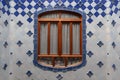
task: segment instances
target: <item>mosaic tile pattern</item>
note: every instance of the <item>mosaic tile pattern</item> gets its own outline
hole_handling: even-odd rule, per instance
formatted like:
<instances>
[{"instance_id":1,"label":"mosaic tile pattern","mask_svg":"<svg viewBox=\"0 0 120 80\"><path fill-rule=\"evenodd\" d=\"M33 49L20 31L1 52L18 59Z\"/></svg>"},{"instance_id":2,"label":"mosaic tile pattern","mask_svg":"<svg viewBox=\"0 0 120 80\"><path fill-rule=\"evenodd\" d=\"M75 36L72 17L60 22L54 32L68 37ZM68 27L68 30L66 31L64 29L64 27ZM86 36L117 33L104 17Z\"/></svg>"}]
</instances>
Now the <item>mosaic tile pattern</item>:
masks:
<instances>
[{"instance_id":1,"label":"mosaic tile pattern","mask_svg":"<svg viewBox=\"0 0 120 80\"><path fill-rule=\"evenodd\" d=\"M114 80L119 80L120 78L118 74L120 74L120 48L119 50L120 44L120 1L118 0L65 0L0 0L0 80L28 80L26 79L33 80L76 80L80 79L87 80L102 80ZM38 68L33 65L33 59L34 53L33 49L34 27L33 28L34 22L34 17L33 17L35 12L38 11L45 9L54 8L59 8L57 7L67 8L77 10L75 9L85 12L87 17L86 22L87 28L86 32L87 40L87 47L86 45L87 51L86 56L87 62L86 66L83 68L72 71L58 72L53 72L45 70ZM51 77L48 76L50 75Z\"/></svg>"},{"instance_id":2,"label":"mosaic tile pattern","mask_svg":"<svg viewBox=\"0 0 120 80\"><path fill-rule=\"evenodd\" d=\"M9 5L10 0L0 0L0 9L3 13L4 14L10 15L10 3Z\"/></svg>"}]
</instances>

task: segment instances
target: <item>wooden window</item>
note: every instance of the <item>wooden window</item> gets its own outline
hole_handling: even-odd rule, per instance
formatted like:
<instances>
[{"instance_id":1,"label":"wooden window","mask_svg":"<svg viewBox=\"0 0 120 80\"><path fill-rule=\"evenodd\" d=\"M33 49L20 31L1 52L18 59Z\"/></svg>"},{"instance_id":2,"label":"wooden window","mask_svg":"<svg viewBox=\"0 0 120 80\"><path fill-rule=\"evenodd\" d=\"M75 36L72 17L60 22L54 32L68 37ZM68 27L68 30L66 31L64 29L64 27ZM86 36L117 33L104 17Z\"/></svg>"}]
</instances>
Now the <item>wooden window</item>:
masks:
<instances>
[{"instance_id":1,"label":"wooden window","mask_svg":"<svg viewBox=\"0 0 120 80\"><path fill-rule=\"evenodd\" d=\"M79 14L71 12L65 11L49 11L51 12L46 12L39 15L38 18L38 55L37 59L39 63L43 65L48 66L59 68L69 67L70 66L74 66L80 64L82 61L82 16Z\"/></svg>"}]
</instances>

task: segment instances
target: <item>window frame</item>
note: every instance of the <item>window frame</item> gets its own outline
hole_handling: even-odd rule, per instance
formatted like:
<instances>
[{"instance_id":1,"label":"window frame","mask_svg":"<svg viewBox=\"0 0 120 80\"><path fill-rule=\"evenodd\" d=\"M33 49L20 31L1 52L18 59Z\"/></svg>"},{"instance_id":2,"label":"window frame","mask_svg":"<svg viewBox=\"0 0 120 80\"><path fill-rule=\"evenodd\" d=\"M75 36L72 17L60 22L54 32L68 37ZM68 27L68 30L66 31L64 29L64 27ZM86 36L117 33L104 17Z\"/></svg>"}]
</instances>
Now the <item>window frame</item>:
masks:
<instances>
[{"instance_id":1,"label":"window frame","mask_svg":"<svg viewBox=\"0 0 120 80\"><path fill-rule=\"evenodd\" d=\"M86 17L85 13L77 10L72 10L65 8L67 9L58 8L60 9L54 9L44 10L37 12L35 12L34 21L34 60L33 61L34 65L45 70L48 69L46 70L55 71L66 71L73 70L77 68L81 68L79 67L85 66L86 62L86 22L85 24ZM38 58L37 60L38 56L38 52L39 48L38 50L39 45L37 44L39 43L38 36L39 38L38 34L39 36L38 25L40 25L38 22L39 17L38 19L39 14L46 13L46 12L50 12L51 11L61 11L65 12L63 11L67 12L65 11L69 12L81 15L82 17L82 28L81 26L82 30L82 39L80 43L82 42L82 60L81 64L80 64L76 66L62 68L58 68L46 66L42 65L38 63Z\"/></svg>"}]
</instances>

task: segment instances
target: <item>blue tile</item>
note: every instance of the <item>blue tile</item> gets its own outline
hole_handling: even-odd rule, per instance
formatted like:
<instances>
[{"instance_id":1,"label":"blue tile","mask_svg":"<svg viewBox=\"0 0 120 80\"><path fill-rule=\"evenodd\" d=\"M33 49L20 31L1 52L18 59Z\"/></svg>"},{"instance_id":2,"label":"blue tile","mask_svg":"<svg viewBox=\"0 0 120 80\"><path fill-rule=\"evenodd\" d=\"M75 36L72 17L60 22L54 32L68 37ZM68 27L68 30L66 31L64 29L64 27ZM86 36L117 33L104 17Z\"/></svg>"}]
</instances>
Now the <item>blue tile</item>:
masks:
<instances>
[{"instance_id":1,"label":"blue tile","mask_svg":"<svg viewBox=\"0 0 120 80\"><path fill-rule=\"evenodd\" d=\"M28 31L27 34L30 38L31 37L33 33L30 31Z\"/></svg>"},{"instance_id":2,"label":"blue tile","mask_svg":"<svg viewBox=\"0 0 120 80\"><path fill-rule=\"evenodd\" d=\"M53 0L57 3L59 0Z\"/></svg>"},{"instance_id":3,"label":"blue tile","mask_svg":"<svg viewBox=\"0 0 120 80\"><path fill-rule=\"evenodd\" d=\"M23 16L27 15L26 14L25 11L22 11L21 14Z\"/></svg>"},{"instance_id":4,"label":"blue tile","mask_svg":"<svg viewBox=\"0 0 120 80\"><path fill-rule=\"evenodd\" d=\"M90 57L92 57L94 55L92 51L90 51L86 54Z\"/></svg>"},{"instance_id":5,"label":"blue tile","mask_svg":"<svg viewBox=\"0 0 120 80\"><path fill-rule=\"evenodd\" d=\"M69 3L73 2L73 0L68 0Z\"/></svg>"},{"instance_id":6,"label":"blue tile","mask_svg":"<svg viewBox=\"0 0 120 80\"><path fill-rule=\"evenodd\" d=\"M10 11L8 9L7 14L10 15Z\"/></svg>"},{"instance_id":7,"label":"blue tile","mask_svg":"<svg viewBox=\"0 0 120 80\"><path fill-rule=\"evenodd\" d=\"M69 5L68 8L73 9L73 6L71 5Z\"/></svg>"},{"instance_id":8,"label":"blue tile","mask_svg":"<svg viewBox=\"0 0 120 80\"><path fill-rule=\"evenodd\" d=\"M81 8L83 5L83 3L81 1L78 3Z\"/></svg>"},{"instance_id":9,"label":"blue tile","mask_svg":"<svg viewBox=\"0 0 120 80\"><path fill-rule=\"evenodd\" d=\"M111 12L108 14L112 15L113 13L113 11L109 11Z\"/></svg>"},{"instance_id":10,"label":"blue tile","mask_svg":"<svg viewBox=\"0 0 120 80\"><path fill-rule=\"evenodd\" d=\"M23 24L21 21L18 21L17 24L20 28Z\"/></svg>"},{"instance_id":11,"label":"blue tile","mask_svg":"<svg viewBox=\"0 0 120 80\"><path fill-rule=\"evenodd\" d=\"M105 10L106 8L103 4L101 7L102 10Z\"/></svg>"},{"instance_id":12,"label":"blue tile","mask_svg":"<svg viewBox=\"0 0 120 80\"><path fill-rule=\"evenodd\" d=\"M66 0L60 0L64 3Z\"/></svg>"},{"instance_id":13,"label":"blue tile","mask_svg":"<svg viewBox=\"0 0 120 80\"><path fill-rule=\"evenodd\" d=\"M17 44L20 48L23 43L20 41L18 41Z\"/></svg>"},{"instance_id":14,"label":"blue tile","mask_svg":"<svg viewBox=\"0 0 120 80\"><path fill-rule=\"evenodd\" d=\"M30 3L33 1L31 0L26 0Z\"/></svg>"},{"instance_id":15,"label":"blue tile","mask_svg":"<svg viewBox=\"0 0 120 80\"><path fill-rule=\"evenodd\" d=\"M113 48L117 47L116 46L115 42L113 42L112 45Z\"/></svg>"},{"instance_id":16,"label":"blue tile","mask_svg":"<svg viewBox=\"0 0 120 80\"><path fill-rule=\"evenodd\" d=\"M93 75L93 72L91 71L90 70L87 74L90 79Z\"/></svg>"},{"instance_id":17,"label":"blue tile","mask_svg":"<svg viewBox=\"0 0 120 80\"><path fill-rule=\"evenodd\" d=\"M33 55L31 54L33 53L29 50L26 54L29 56Z\"/></svg>"},{"instance_id":18,"label":"blue tile","mask_svg":"<svg viewBox=\"0 0 120 80\"><path fill-rule=\"evenodd\" d=\"M22 63L21 61L17 61L16 65L19 67L23 64Z\"/></svg>"},{"instance_id":19,"label":"blue tile","mask_svg":"<svg viewBox=\"0 0 120 80\"><path fill-rule=\"evenodd\" d=\"M4 8L2 8L3 15L5 12L6 12Z\"/></svg>"},{"instance_id":20,"label":"blue tile","mask_svg":"<svg viewBox=\"0 0 120 80\"><path fill-rule=\"evenodd\" d=\"M104 13L103 11L101 14L102 17L105 17L106 15L105 11Z\"/></svg>"},{"instance_id":21,"label":"blue tile","mask_svg":"<svg viewBox=\"0 0 120 80\"><path fill-rule=\"evenodd\" d=\"M51 0L46 0L50 3L53 1Z\"/></svg>"},{"instance_id":22,"label":"blue tile","mask_svg":"<svg viewBox=\"0 0 120 80\"><path fill-rule=\"evenodd\" d=\"M47 0L38 0L42 2L42 3L46 1Z\"/></svg>"},{"instance_id":23,"label":"blue tile","mask_svg":"<svg viewBox=\"0 0 120 80\"><path fill-rule=\"evenodd\" d=\"M87 1L91 4L93 1L94 0L89 0Z\"/></svg>"},{"instance_id":24,"label":"blue tile","mask_svg":"<svg viewBox=\"0 0 120 80\"><path fill-rule=\"evenodd\" d=\"M87 15L90 17L92 17L93 13L91 12L90 11Z\"/></svg>"},{"instance_id":25,"label":"blue tile","mask_svg":"<svg viewBox=\"0 0 120 80\"><path fill-rule=\"evenodd\" d=\"M27 71L26 75L29 77L33 74L32 73L31 71Z\"/></svg>"},{"instance_id":26,"label":"blue tile","mask_svg":"<svg viewBox=\"0 0 120 80\"><path fill-rule=\"evenodd\" d=\"M28 18L27 20L30 24L33 20L32 18Z\"/></svg>"},{"instance_id":27,"label":"blue tile","mask_svg":"<svg viewBox=\"0 0 120 80\"><path fill-rule=\"evenodd\" d=\"M78 9L80 8L80 5L78 4L73 8Z\"/></svg>"},{"instance_id":28,"label":"blue tile","mask_svg":"<svg viewBox=\"0 0 120 80\"><path fill-rule=\"evenodd\" d=\"M117 14L119 10L118 8L115 8L114 13Z\"/></svg>"},{"instance_id":29,"label":"blue tile","mask_svg":"<svg viewBox=\"0 0 120 80\"><path fill-rule=\"evenodd\" d=\"M104 45L102 41L100 41L96 44L100 47L102 47Z\"/></svg>"},{"instance_id":30,"label":"blue tile","mask_svg":"<svg viewBox=\"0 0 120 80\"><path fill-rule=\"evenodd\" d=\"M6 70L8 66L7 64L4 64L3 69Z\"/></svg>"},{"instance_id":31,"label":"blue tile","mask_svg":"<svg viewBox=\"0 0 120 80\"><path fill-rule=\"evenodd\" d=\"M4 25L7 26L8 25L8 21L6 20L5 19Z\"/></svg>"},{"instance_id":32,"label":"blue tile","mask_svg":"<svg viewBox=\"0 0 120 80\"><path fill-rule=\"evenodd\" d=\"M101 21L97 24L100 29L103 25L103 24Z\"/></svg>"},{"instance_id":33,"label":"blue tile","mask_svg":"<svg viewBox=\"0 0 120 80\"><path fill-rule=\"evenodd\" d=\"M80 1L78 0L73 0L77 3Z\"/></svg>"},{"instance_id":34,"label":"blue tile","mask_svg":"<svg viewBox=\"0 0 120 80\"><path fill-rule=\"evenodd\" d=\"M33 14L30 10L27 14L30 18Z\"/></svg>"},{"instance_id":35,"label":"blue tile","mask_svg":"<svg viewBox=\"0 0 120 80\"><path fill-rule=\"evenodd\" d=\"M63 78L64 77L60 74L59 74L56 76L57 80L62 80Z\"/></svg>"},{"instance_id":36,"label":"blue tile","mask_svg":"<svg viewBox=\"0 0 120 80\"><path fill-rule=\"evenodd\" d=\"M90 31L86 34L90 37L94 36L92 35L94 34Z\"/></svg>"},{"instance_id":37,"label":"blue tile","mask_svg":"<svg viewBox=\"0 0 120 80\"><path fill-rule=\"evenodd\" d=\"M87 8L90 10L93 8L90 4Z\"/></svg>"},{"instance_id":38,"label":"blue tile","mask_svg":"<svg viewBox=\"0 0 120 80\"><path fill-rule=\"evenodd\" d=\"M6 41L3 45L6 49L7 48L8 44Z\"/></svg>"},{"instance_id":39,"label":"blue tile","mask_svg":"<svg viewBox=\"0 0 120 80\"><path fill-rule=\"evenodd\" d=\"M39 6L43 5L41 1L38 1L37 4Z\"/></svg>"},{"instance_id":40,"label":"blue tile","mask_svg":"<svg viewBox=\"0 0 120 80\"><path fill-rule=\"evenodd\" d=\"M116 65L114 64L113 63L112 67L115 72L116 69Z\"/></svg>"},{"instance_id":41,"label":"blue tile","mask_svg":"<svg viewBox=\"0 0 120 80\"><path fill-rule=\"evenodd\" d=\"M87 8L85 7L87 6L83 5L80 7L84 10Z\"/></svg>"},{"instance_id":42,"label":"blue tile","mask_svg":"<svg viewBox=\"0 0 120 80\"><path fill-rule=\"evenodd\" d=\"M116 21L114 19L111 23L113 26L114 27L116 23Z\"/></svg>"},{"instance_id":43,"label":"blue tile","mask_svg":"<svg viewBox=\"0 0 120 80\"><path fill-rule=\"evenodd\" d=\"M19 14L19 12L17 11L13 14L17 17Z\"/></svg>"},{"instance_id":44,"label":"blue tile","mask_svg":"<svg viewBox=\"0 0 120 80\"><path fill-rule=\"evenodd\" d=\"M29 4L27 7L29 10L32 9L32 6Z\"/></svg>"},{"instance_id":45,"label":"blue tile","mask_svg":"<svg viewBox=\"0 0 120 80\"><path fill-rule=\"evenodd\" d=\"M19 0L23 3L27 0Z\"/></svg>"},{"instance_id":46,"label":"blue tile","mask_svg":"<svg viewBox=\"0 0 120 80\"><path fill-rule=\"evenodd\" d=\"M104 65L102 61L99 61L97 64L100 68Z\"/></svg>"},{"instance_id":47,"label":"blue tile","mask_svg":"<svg viewBox=\"0 0 120 80\"><path fill-rule=\"evenodd\" d=\"M90 18L86 21L88 21L88 23L92 23L94 21Z\"/></svg>"}]
</instances>

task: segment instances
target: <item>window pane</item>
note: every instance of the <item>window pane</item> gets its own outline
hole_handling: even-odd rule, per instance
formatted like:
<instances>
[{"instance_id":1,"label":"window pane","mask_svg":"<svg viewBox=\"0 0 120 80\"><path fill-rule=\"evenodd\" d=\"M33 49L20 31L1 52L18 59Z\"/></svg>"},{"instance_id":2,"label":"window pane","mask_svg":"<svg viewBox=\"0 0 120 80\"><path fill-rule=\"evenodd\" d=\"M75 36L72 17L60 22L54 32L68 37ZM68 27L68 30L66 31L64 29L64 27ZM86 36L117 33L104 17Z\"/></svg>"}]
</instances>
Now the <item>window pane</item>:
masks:
<instances>
[{"instance_id":1,"label":"window pane","mask_svg":"<svg viewBox=\"0 0 120 80\"><path fill-rule=\"evenodd\" d=\"M80 29L79 23L73 23L73 54L79 54L80 52L80 30L79 27Z\"/></svg>"},{"instance_id":2,"label":"window pane","mask_svg":"<svg viewBox=\"0 0 120 80\"><path fill-rule=\"evenodd\" d=\"M56 23L51 23L50 32L50 54L57 54L58 46L57 47L58 41L58 28Z\"/></svg>"},{"instance_id":3,"label":"window pane","mask_svg":"<svg viewBox=\"0 0 120 80\"><path fill-rule=\"evenodd\" d=\"M78 18L80 17L73 14L67 13L62 13L61 16L61 18Z\"/></svg>"},{"instance_id":4,"label":"window pane","mask_svg":"<svg viewBox=\"0 0 120 80\"><path fill-rule=\"evenodd\" d=\"M69 43L70 43L69 39L70 33L69 35L69 30L70 26L69 23L63 23L62 26L62 54L69 54Z\"/></svg>"},{"instance_id":5,"label":"window pane","mask_svg":"<svg viewBox=\"0 0 120 80\"><path fill-rule=\"evenodd\" d=\"M51 13L53 14L49 14L41 16L41 18L59 18L59 14L57 13Z\"/></svg>"},{"instance_id":6,"label":"window pane","mask_svg":"<svg viewBox=\"0 0 120 80\"><path fill-rule=\"evenodd\" d=\"M47 54L47 40L48 28L47 23L41 23L41 27L40 25L41 29L40 34L40 50L41 52L39 53L43 54Z\"/></svg>"}]
</instances>

